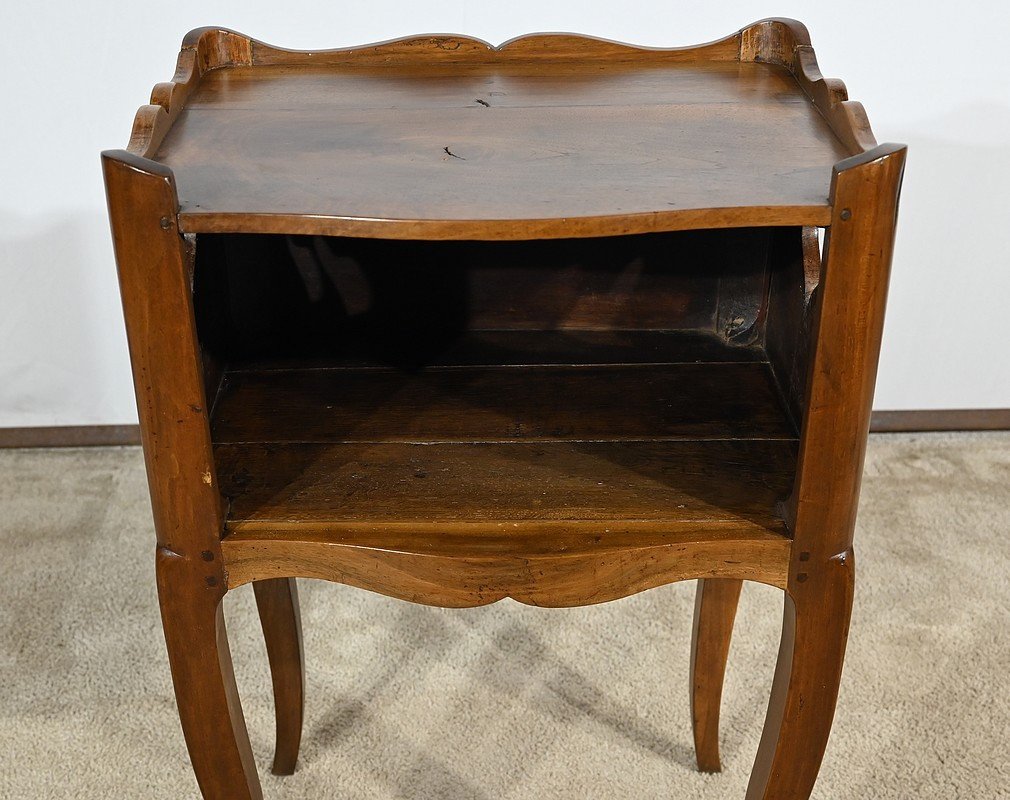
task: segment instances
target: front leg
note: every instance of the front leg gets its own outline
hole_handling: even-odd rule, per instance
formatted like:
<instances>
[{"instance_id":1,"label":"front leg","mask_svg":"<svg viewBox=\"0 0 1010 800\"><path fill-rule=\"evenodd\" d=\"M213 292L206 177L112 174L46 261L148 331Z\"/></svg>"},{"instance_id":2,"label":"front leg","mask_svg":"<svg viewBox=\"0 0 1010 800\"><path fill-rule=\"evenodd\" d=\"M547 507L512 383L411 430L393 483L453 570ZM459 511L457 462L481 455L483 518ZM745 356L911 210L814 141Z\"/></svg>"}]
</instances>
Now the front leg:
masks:
<instances>
[{"instance_id":1,"label":"front leg","mask_svg":"<svg viewBox=\"0 0 1010 800\"><path fill-rule=\"evenodd\" d=\"M784 621L780 648L767 716L747 794L747 800L807 800L815 783L830 732L838 693L847 638L854 590L853 552L847 551L817 568L811 565L785 596Z\"/></svg>"},{"instance_id":2,"label":"front leg","mask_svg":"<svg viewBox=\"0 0 1010 800\"><path fill-rule=\"evenodd\" d=\"M235 681L221 602L225 592L219 583L207 581L199 569L193 569L188 559L164 548L158 548L157 577L163 623L180 718L197 781L205 800L261 800L262 794Z\"/></svg>"}]
</instances>

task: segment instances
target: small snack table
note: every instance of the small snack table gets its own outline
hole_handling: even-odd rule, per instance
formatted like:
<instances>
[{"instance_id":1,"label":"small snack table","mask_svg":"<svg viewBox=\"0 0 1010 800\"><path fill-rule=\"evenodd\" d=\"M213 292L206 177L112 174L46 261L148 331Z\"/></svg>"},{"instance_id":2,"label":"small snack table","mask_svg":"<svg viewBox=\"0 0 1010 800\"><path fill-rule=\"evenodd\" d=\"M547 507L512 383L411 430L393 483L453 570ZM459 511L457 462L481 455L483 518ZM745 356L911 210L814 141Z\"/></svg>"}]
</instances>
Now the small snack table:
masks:
<instances>
[{"instance_id":1,"label":"small snack table","mask_svg":"<svg viewBox=\"0 0 1010 800\"><path fill-rule=\"evenodd\" d=\"M293 772L301 733L304 676L295 577L325 579L419 603L465 608L503 599L556 608L609 601L674 581L699 580L692 652L693 723L700 769L719 770L718 721L723 674L742 581L761 581L784 591L784 629L772 697L748 799L791 800L809 796L829 736L854 593L852 538L879 346L905 147L876 144L861 106L848 100L842 83L821 77L803 25L767 19L719 41L691 48L648 49L572 35L536 34L496 47L461 36L426 36L349 49L305 53L279 49L227 30L202 28L186 36L175 73L139 111L128 150L102 154L156 525L158 586L180 714L198 782L207 799L262 796L234 683L221 607L225 592L253 583L267 641L277 708L276 772Z\"/></svg>"}]
</instances>

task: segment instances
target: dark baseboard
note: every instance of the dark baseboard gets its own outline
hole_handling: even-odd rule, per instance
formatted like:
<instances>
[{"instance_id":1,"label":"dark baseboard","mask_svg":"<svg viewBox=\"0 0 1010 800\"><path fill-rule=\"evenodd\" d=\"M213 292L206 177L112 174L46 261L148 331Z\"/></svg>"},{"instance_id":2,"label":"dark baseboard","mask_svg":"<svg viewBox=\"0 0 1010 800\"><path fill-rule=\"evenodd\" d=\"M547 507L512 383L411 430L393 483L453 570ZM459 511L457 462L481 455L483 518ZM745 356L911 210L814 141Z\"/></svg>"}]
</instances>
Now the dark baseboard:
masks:
<instances>
[{"instance_id":1,"label":"dark baseboard","mask_svg":"<svg viewBox=\"0 0 1010 800\"><path fill-rule=\"evenodd\" d=\"M905 432L1010 430L1010 408L997 409L873 411L871 422L871 433ZM139 425L97 425L93 426L66 426L19 428L0 428L0 448L36 448L140 445Z\"/></svg>"},{"instance_id":2,"label":"dark baseboard","mask_svg":"<svg viewBox=\"0 0 1010 800\"><path fill-rule=\"evenodd\" d=\"M871 420L871 431L880 433L897 432L963 431L1010 430L1010 407L997 409L954 409L930 410L874 411Z\"/></svg>"},{"instance_id":3,"label":"dark baseboard","mask_svg":"<svg viewBox=\"0 0 1010 800\"><path fill-rule=\"evenodd\" d=\"M139 425L94 425L92 426L63 426L39 427L0 428L0 448L40 448L140 445Z\"/></svg>"}]
</instances>

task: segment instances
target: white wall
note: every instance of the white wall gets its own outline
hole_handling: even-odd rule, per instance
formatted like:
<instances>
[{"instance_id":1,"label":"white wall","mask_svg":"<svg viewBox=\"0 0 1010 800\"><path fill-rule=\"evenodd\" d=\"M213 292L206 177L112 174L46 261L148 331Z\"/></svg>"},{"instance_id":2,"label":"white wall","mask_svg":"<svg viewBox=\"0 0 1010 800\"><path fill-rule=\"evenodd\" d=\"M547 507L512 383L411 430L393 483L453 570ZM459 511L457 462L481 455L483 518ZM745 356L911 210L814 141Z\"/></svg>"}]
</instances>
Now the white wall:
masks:
<instances>
[{"instance_id":1,"label":"white wall","mask_svg":"<svg viewBox=\"0 0 1010 800\"><path fill-rule=\"evenodd\" d=\"M876 402L880 409L1010 407L1010 363L1003 344L1010 302L1010 64L1004 39L1010 26L1010 5L1000 0L967 0L954 7L937 3L887 4L874 1L685 3L632 1L374 2L176 0L172 3L24 3L4 13L3 107L0 130L0 426L128 423L136 418L97 154L101 149L125 146L136 108L146 101L153 83L170 78L181 37L190 28L218 23L279 45L304 48L345 46L420 32L467 33L497 43L524 32L565 29L648 45L688 45L720 37L768 15L795 16L809 26L824 74L846 79L852 97L865 103L879 141L903 141L910 145L889 313Z\"/></svg>"}]
</instances>

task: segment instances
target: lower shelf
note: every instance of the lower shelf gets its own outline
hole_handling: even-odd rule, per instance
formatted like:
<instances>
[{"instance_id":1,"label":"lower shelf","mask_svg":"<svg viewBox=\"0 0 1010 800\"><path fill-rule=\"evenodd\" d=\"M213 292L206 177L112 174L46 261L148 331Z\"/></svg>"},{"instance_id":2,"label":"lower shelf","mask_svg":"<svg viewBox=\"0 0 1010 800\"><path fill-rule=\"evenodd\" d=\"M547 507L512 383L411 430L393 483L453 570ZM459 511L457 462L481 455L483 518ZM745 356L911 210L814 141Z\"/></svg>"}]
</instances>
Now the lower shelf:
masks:
<instances>
[{"instance_id":1,"label":"lower shelf","mask_svg":"<svg viewBox=\"0 0 1010 800\"><path fill-rule=\"evenodd\" d=\"M752 361L707 363L512 367L453 367L407 373L381 369L286 369L231 373L216 406L213 425L218 478L229 505L224 549L230 586L268 577L297 576L327 578L416 601L450 606L483 604L507 596L538 605L578 605L612 599L679 578L733 576L784 586L790 540L777 507L792 488L797 442L764 364Z\"/></svg>"},{"instance_id":2,"label":"lower shelf","mask_svg":"<svg viewBox=\"0 0 1010 800\"><path fill-rule=\"evenodd\" d=\"M651 526L660 531L718 523L740 530L784 531L774 506L789 493L795 450L793 442L776 440L622 442L451 443L219 444L216 459L223 492L230 498L229 531L269 531L314 530L384 536L402 526L437 537L454 530L530 529L546 522L563 522L571 533L603 534L616 522Z\"/></svg>"}]
</instances>

